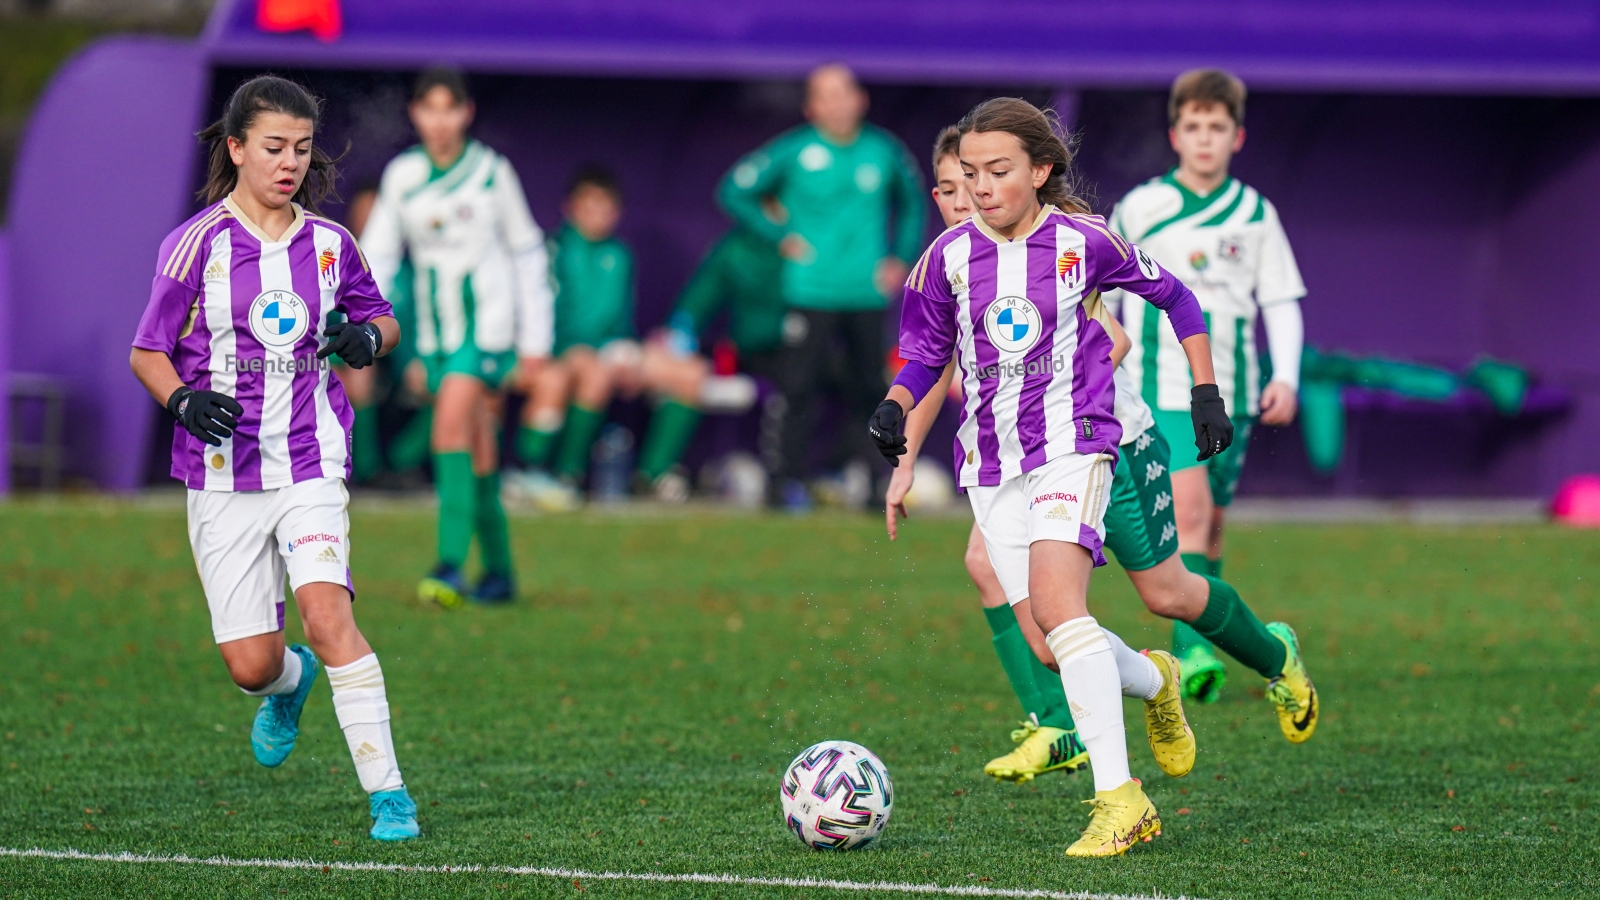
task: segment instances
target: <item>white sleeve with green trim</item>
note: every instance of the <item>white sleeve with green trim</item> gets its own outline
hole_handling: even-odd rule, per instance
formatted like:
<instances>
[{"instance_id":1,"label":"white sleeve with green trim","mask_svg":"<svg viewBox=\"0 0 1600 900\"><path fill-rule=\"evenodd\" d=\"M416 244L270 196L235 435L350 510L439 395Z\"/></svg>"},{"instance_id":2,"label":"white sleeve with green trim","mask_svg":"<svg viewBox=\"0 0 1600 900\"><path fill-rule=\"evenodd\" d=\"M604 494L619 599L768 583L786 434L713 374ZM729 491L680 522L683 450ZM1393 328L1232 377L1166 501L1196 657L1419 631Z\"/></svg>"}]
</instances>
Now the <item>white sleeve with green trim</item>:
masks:
<instances>
[{"instance_id":1,"label":"white sleeve with green trim","mask_svg":"<svg viewBox=\"0 0 1600 900\"><path fill-rule=\"evenodd\" d=\"M1255 320L1260 306L1297 300L1305 291L1275 210L1256 190L1232 178L1204 196L1193 192L1170 174L1137 187L1119 205L1118 216L1127 236L1193 290L1207 317L1219 390L1231 415L1255 415L1259 409L1260 369L1255 338ZM1147 401L1158 410L1187 410L1192 377L1181 347L1161 321L1163 314L1133 296L1124 299L1123 321L1135 344L1126 363Z\"/></svg>"},{"instance_id":2,"label":"white sleeve with green trim","mask_svg":"<svg viewBox=\"0 0 1600 900\"><path fill-rule=\"evenodd\" d=\"M516 349L520 357L544 358L550 355L553 343L554 296L544 234L532 216L515 170L509 161L500 156L493 186L501 235L512 258L514 272Z\"/></svg>"}]
</instances>

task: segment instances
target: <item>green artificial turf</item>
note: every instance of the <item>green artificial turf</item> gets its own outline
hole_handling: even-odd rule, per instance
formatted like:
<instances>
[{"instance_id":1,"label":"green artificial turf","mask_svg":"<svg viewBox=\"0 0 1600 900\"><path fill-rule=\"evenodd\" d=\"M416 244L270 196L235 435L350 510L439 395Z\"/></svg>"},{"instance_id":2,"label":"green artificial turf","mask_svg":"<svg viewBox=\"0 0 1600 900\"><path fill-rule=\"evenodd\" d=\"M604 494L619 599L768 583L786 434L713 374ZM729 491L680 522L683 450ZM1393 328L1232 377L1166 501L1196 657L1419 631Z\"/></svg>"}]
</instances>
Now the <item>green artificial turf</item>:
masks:
<instances>
[{"instance_id":1,"label":"green artificial turf","mask_svg":"<svg viewBox=\"0 0 1600 900\"><path fill-rule=\"evenodd\" d=\"M419 512L359 512L352 523L358 618L384 664L400 761L421 810L422 841L378 846L366 838L367 811L323 685L308 702L295 755L277 771L253 763L247 734L255 702L232 687L214 648L180 510L90 502L0 505L0 847L104 852L828 878L1210 897L1593 897L1600 874L1595 757L1600 650L1595 643L1600 534L1543 527L1257 527L1232 530L1227 574L1262 617L1293 622L1323 698L1323 721L1310 744L1286 744L1256 677L1235 665L1222 702L1189 710L1201 756L1187 779L1161 776L1144 745L1138 707L1127 705L1133 766L1164 817L1165 835L1119 860L1069 861L1060 852L1085 823L1089 777L1052 775L1024 788L985 780L982 763L1007 749L1017 712L961 564L966 522L914 519L891 545L874 517L582 516L513 520L523 598L511 608L423 609L410 600L414 580L432 564L432 517ZM817 889L605 882L505 875L287 872L0 858L0 896L497 896L862 897ZM897 789L893 819L877 847L826 855L805 849L779 823L778 771L801 748L828 737L860 741L886 760ZM1135 646L1164 645L1167 634L1113 566L1096 575L1090 609Z\"/></svg>"}]
</instances>

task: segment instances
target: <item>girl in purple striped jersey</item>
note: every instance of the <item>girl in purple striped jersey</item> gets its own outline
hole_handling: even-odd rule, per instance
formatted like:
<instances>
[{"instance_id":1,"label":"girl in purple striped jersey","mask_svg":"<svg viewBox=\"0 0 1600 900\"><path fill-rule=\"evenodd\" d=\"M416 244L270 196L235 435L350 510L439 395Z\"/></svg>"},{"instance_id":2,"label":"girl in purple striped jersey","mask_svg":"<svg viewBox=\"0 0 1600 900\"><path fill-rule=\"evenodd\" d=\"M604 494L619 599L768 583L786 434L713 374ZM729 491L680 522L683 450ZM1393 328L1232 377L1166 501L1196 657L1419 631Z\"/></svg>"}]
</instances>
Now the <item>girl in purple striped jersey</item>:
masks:
<instances>
[{"instance_id":1,"label":"girl in purple striped jersey","mask_svg":"<svg viewBox=\"0 0 1600 900\"><path fill-rule=\"evenodd\" d=\"M375 821L369 835L383 841L417 837L416 811L395 761L382 669L354 620L347 507L352 413L326 358L336 352L351 368L363 368L398 342L399 328L351 234L315 212L334 181L332 162L312 143L321 105L298 84L266 75L244 83L232 94L222 119L199 134L210 145L207 207L164 240L149 302L133 342L131 365L138 379L175 417L172 474L188 486L188 531L219 649L233 679L246 694L263 698L250 733L254 755L266 767L280 766L296 744L299 717L320 665L326 664L335 708ZM285 580L293 592L310 648L283 642ZM328 325L329 313L342 312L346 321Z\"/></svg>"},{"instance_id":2,"label":"girl in purple striped jersey","mask_svg":"<svg viewBox=\"0 0 1600 900\"><path fill-rule=\"evenodd\" d=\"M1055 657L1093 771L1096 793L1090 826L1066 851L1071 856L1115 856L1161 832L1158 814L1129 769L1122 719L1121 683L1111 642L1087 610L1087 585L1093 568L1102 564L1103 521L1121 432L1114 411L1112 340L1100 308L1100 291L1125 286L1167 312L1195 372L1195 436L1206 452L1217 453L1231 442L1231 428L1216 392L1204 320L1192 292L1109 229L1071 192L1068 154L1051 117L1022 100L1002 98L980 104L960 122L960 163L977 214L942 233L907 278L899 352L908 361L869 425L872 437L892 464L905 449L901 423L955 358L966 398L957 435L958 472L996 565L1026 566L1031 611ZM1185 775L1194 762L1194 739L1182 715L1176 667L1167 656L1153 654L1165 681L1151 721L1152 749L1168 774Z\"/></svg>"}]
</instances>

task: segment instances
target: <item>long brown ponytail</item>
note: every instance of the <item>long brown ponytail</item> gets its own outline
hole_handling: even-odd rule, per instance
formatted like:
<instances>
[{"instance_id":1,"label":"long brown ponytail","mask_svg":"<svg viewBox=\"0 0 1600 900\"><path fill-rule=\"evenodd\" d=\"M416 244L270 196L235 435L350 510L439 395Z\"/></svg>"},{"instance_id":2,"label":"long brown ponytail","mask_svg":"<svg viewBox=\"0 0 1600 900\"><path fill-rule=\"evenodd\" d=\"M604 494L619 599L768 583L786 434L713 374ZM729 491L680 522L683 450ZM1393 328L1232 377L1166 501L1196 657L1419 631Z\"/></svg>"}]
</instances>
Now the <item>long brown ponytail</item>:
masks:
<instances>
[{"instance_id":1,"label":"long brown ponytail","mask_svg":"<svg viewBox=\"0 0 1600 900\"><path fill-rule=\"evenodd\" d=\"M220 119L197 134L200 141L209 146L207 182L198 194L208 203L214 203L228 195L236 187L238 174L229 152L227 137L243 142L249 129L261 113L274 112L310 121L314 132L320 120L321 102L299 84L276 76L264 75L252 79L239 86L231 96ZM319 202L333 195L337 172L333 161L313 139L308 172L292 200L311 212L318 212Z\"/></svg>"},{"instance_id":2,"label":"long brown ponytail","mask_svg":"<svg viewBox=\"0 0 1600 900\"><path fill-rule=\"evenodd\" d=\"M1072 166L1073 154L1069 140L1062 137L1064 130L1054 111L1040 109L1020 98L1003 97L988 100L975 107L961 119L956 127L961 135L976 132L1006 132L1017 138L1034 165L1050 163L1051 171L1044 185L1037 190L1041 204L1052 204L1068 213L1090 213L1090 206L1082 197L1075 170Z\"/></svg>"}]
</instances>

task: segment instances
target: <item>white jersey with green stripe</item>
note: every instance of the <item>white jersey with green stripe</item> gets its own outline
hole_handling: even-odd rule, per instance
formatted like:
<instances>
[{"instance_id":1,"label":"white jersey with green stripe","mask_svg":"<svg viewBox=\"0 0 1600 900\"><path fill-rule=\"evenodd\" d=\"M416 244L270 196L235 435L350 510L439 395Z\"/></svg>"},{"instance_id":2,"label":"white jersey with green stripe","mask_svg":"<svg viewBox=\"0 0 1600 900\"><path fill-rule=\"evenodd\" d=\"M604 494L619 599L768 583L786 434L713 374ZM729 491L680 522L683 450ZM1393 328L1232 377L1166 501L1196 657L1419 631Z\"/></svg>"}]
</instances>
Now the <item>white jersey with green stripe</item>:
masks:
<instances>
[{"instance_id":1,"label":"white jersey with green stripe","mask_svg":"<svg viewBox=\"0 0 1600 900\"><path fill-rule=\"evenodd\" d=\"M481 351L496 353L516 349L521 356L547 357L553 341L553 294L544 234L531 215L516 172L509 161L485 145L469 139L460 157L449 168L439 169L421 147L414 147L393 159L384 170L376 202L359 240L380 290L392 291L403 257L409 255L415 274L416 322L404 324L411 329L419 354L451 354L469 342Z\"/></svg>"},{"instance_id":2,"label":"white jersey with green stripe","mask_svg":"<svg viewBox=\"0 0 1600 900\"><path fill-rule=\"evenodd\" d=\"M1118 204L1110 220L1111 227L1136 244L1193 291L1207 317L1217 381L1230 415L1256 415L1259 410L1260 370L1255 337L1255 320L1260 309L1298 300L1307 292L1274 206L1254 189L1231 177L1208 196L1197 195L1168 174L1135 187ZM1160 311L1137 296L1120 291L1121 297L1106 297L1114 309L1120 303L1122 320L1134 344L1124 363L1147 401L1158 410L1188 410L1193 382L1186 356Z\"/></svg>"}]
</instances>

